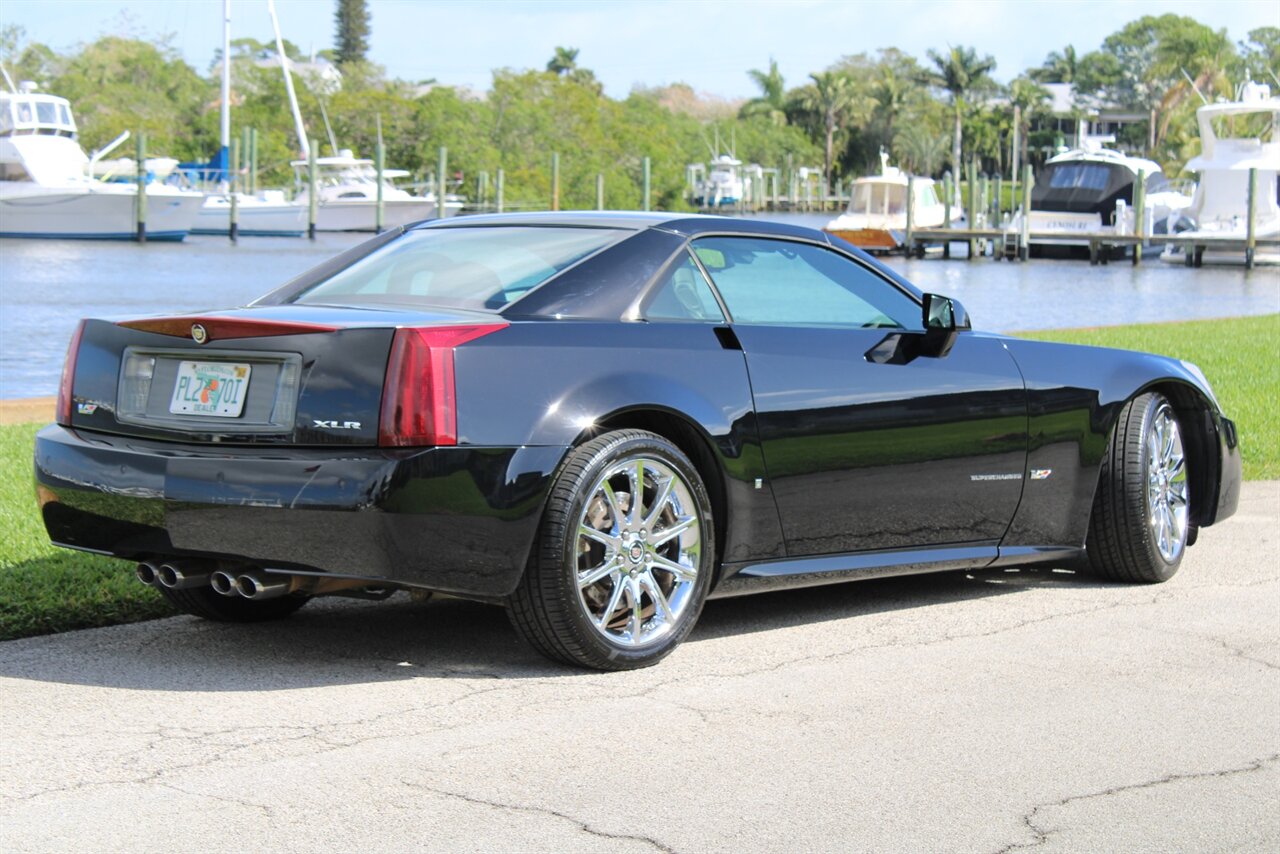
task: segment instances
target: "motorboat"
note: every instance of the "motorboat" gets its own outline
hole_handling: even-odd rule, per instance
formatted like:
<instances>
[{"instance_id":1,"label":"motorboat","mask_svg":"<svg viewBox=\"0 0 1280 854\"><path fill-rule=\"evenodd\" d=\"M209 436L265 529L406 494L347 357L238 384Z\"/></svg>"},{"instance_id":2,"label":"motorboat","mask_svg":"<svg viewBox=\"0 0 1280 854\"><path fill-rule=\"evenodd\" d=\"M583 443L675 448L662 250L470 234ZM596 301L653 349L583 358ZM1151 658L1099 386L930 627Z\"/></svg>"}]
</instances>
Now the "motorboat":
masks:
<instances>
[{"instance_id":1,"label":"motorboat","mask_svg":"<svg viewBox=\"0 0 1280 854\"><path fill-rule=\"evenodd\" d=\"M1173 220L1171 230L1181 236L1244 240L1247 232L1249 170L1257 169L1254 237L1263 238L1280 236L1280 207L1278 203L1277 174L1280 169L1280 98L1273 97L1269 86L1250 82L1241 87L1240 101L1206 104L1196 111L1201 141L1201 154L1189 161L1186 168L1198 174L1198 185L1191 203ZM1201 262L1243 263L1243 252L1206 250L1201 255ZM1254 256L1255 263L1280 263L1280 251L1273 247L1259 247ZM1186 260L1183 246L1169 244L1161 258L1178 264ZM1219 136L1219 128L1234 133L1254 129L1257 136Z\"/></svg>"},{"instance_id":2,"label":"motorboat","mask_svg":"<svg viewBox=\"0 0 1280 854\"><path fill-rule=\"evenodd\" d=\"M743 162L728 154L721 154L712 160L705 180L700 184L694 199L695 205L702 208L716 208L735 205L744 200L744 182L741 172Z\"/></svg>"},{"instance_id":3,"label":"motorboat","mask_svg":"<svg viewBox=\"0 0 1280 854\"><path fill-rule=\"evenodd\" d=\"M350 149L341 149L337 155L316 158L317 178L317 207L316 226L318 231L374 231L376 209L378 194L378 174L371 159L356 158ZM383 169L382 175L383 227L390 228L421 220L437 217L437 194L431 191L420 197L394 185L393 180L409 176L409 171L397 169ZM296 199L305 209L309 204L308 160L292 161L297 177ZM462 209L462 200L445 195L445 215L452 216Z\"/></svg>"},{"instance_id":4,"label":"motorboat","mask_svg":"<svg viewBox=\"0 0 1280 854\"><path fill-rule=\"evenodd\" d=\"M254 194L236 193L237 234L248 236L300 236L306 231L308 224L308 209L305 203L288 199L283 190L264 190ZM224 192L208 194L192 228L192 233L226 235L230 233L231 211L231 194Z\"/></svg>"},{"instance_id":5,"label":"motorboat","mask_svg":"<svg viewBox=\"0 0 1280 854\"><path fill-rule=\"evenodd\" d=\"M0 92L0 236L44 238L133 239L137 233L137 183L104 182L91 176L94 163L78 143L78 130L68 99L37 92L34 84L25 80L14 92ZM150 180L145 184L146 236L149 240L183 240L192 228L204 195ZM115 144L128 137L122 133Z\"/></svg>"},{"instance_id":6,"label":"motorboat","mask_svg":"<svg viewBox=\"0 0 1280 854\"><path fill-rule=\"evenodd\" d=\"M918 228L936 228L945 224L947 207L939 197L934 180L924 177L911 178L900 169L889 165L887 152L881 151L881 174L861 177L852 182L848 207L844 213L827 223L824 230L868 251L889 252L904 247L906 233L908 187L912 189L912 225ZM959 220L960 210L953 208L954 217Z\"/></svg>"},{"instance_id":7,"label":"motorboat","mask_svg":"<svg viewBox=\"0 0 1280 854\"><path fill-rule=\"evenodd\" d=\"M1140 173L1144 180L1143 235L1162 233L1168 217L1191 204L1191 196L1168 180L1158 163L1103 147L1115 137L1086 134L1082 126L1078 147L1050 158L1036 177L1032 190L1029 226L1031 250L1035 253L1047 247L1088 247L1090 235L1137 235L1138 213L1134 210L1135 188ZM1018 210L1007 227L1014 232L1021 231L1023 212Z\"/></svg>"}]
</instances>

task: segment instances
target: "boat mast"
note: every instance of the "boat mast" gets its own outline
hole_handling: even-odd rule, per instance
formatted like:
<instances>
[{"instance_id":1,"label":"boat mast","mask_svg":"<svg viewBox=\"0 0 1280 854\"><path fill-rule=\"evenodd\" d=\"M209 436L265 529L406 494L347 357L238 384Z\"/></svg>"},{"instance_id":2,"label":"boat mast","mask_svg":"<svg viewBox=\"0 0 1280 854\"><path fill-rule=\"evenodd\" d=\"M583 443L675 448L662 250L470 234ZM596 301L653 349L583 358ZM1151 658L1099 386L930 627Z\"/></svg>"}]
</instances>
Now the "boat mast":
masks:
<instances>
[{"instance_id":1,"label":"boat mast","mask_svg":"<svg viewBox=\"0 0 1280 854\"><path fill-rule=\"evenodd\" d=\"M278 54L284 76L286 88L299 142L302 160L308 159L310 155L310 146L300 112L288 65L289 61L284 50L279 26L273 0L268 0L268 8L272 22Z\"/></svg>"},{"instance_id":2,"label":"boat mast","mask_svg":"<svg viewBox=\"0 0 1280 854\"><path fill-rule=\"evenodd\" d=\"M220 157L224 179L228 179L230 132L230 69L231 65L230 44L230 18L231 0L223 0L223 18L221 97L220 146Z\"/></svg>"}]
</instances>

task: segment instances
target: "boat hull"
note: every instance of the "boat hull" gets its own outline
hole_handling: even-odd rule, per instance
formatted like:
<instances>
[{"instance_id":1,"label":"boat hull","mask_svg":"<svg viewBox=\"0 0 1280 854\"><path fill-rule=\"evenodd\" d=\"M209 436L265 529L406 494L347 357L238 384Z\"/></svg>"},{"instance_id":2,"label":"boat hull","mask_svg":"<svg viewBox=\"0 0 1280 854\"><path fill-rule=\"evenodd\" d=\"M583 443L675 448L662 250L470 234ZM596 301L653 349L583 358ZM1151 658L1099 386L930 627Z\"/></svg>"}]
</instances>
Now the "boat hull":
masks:
<instances>
[{"instance_id":1,"label":"boat hull","mask_svg":"<svg viewBox=\"0 0 1280 854\"><path fill-rule=\"evenodd\" d=\"M318 206L316 226L318 231L331 232L343 231L372 232L376 230L376 201L368 199L322 201ZM390 228L436 217L436 202L431 199L411 199L407 200L384 200L383 228Z\"/></svg>"},{"instance_id":2,"label":"boat hull","mask_svg":"<svg viewBox=\"0 0 1280 854\"><path fill-rule=\"evenodd\" d=\"M89 189L72 188L0 196L0 237L71 239L134 239L137 233L136 214L136 191L122 187L123 192L108 192L97 188ZM190 231L204 197L197 194L149 192L147 198L146 236L148 240L182 240Z\"/></svg>"},{"instance_id":3,"label":"boat hull","mask_svg":"<svg viewBox=\"0 0 1280 854\"><path fill-rule=\"evenodd\" d=\"M308 211L304 205L286 202L266 202L251 197L237 201L238 234L248 236L300 236L306 231ZM226 197L213 196L208 198L200 209L191 231L195 234L227 235L230 231L230 204Z\"/></svg>"}]
</instances>

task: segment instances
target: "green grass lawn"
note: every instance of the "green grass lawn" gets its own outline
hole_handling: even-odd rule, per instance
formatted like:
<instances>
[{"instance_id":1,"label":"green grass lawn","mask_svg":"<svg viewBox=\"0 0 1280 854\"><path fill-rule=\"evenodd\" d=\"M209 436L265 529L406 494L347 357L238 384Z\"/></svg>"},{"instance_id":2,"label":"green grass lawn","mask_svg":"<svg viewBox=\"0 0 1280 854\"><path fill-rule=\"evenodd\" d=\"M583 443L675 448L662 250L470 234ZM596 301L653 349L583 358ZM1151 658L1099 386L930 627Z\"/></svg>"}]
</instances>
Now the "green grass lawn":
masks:
<instances>
[{"instance_id":1,"label":"green grass lawn","mask_svg":"<svg viewBox=\"0 0 1280 854\"><path fill-rule=\"evenodd\" d=\"M1144 351L1177 357L1197 364L1203 370L1227 416L1234 420L1239 428L1245 479L1280 479L1280 431L1275 422L1276 403L1280 393L1280 313L1266 316L1174 323L1093 328L1023 333L1022 337Z\"/></svg>"},{"instance_id":2,"label":"green grass lawn","mask_svg":"<svg viewBox=\"0 0 1280 854\"><path fill-rule=\"evenodd\" d=\"M129 562L51 546L39 516L32 478L34 437L40 425L0 426L0 553L0 640L135 621L173 614L172 609L155 590L136 582Z\"/></svg>"},{"instance_id":3,"label":"green grass lawn","mask_svg":"<svg viewBox=\"0 0 1280 854\"><path fill-rule=\"evenodd\" d=\"M134 580L131 563L51 546L38 515L32 480L33 441L38 425L0 426L0 543L0 640L146 619L174 613L158 593ZM1025 337L1165 353L1197 363L1208 376L1223 407L1239 426L1246 479L1280 479L1280 431L1273 423L1276 400L1280 392L1280 314L1266 317L1029 333Z\"/></svg>"}]
</instances>

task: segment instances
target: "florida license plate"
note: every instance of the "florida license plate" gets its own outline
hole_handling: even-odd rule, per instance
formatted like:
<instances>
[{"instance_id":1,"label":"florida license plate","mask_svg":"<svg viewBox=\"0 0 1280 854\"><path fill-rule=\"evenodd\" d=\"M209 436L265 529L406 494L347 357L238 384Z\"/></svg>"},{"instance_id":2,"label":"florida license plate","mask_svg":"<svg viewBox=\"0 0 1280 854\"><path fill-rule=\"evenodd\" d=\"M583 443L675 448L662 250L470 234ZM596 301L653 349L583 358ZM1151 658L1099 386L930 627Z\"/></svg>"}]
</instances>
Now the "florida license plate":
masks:
<instances>
[{"instance_id":1,"label":"florida license plate","mask_svg":"<svg viewBox=\"0 0 1280 854\"><path fill-rule=\"evenodd\" d=\"M183 361L179 363L177 377L168 412L173 414L233 418L241 415L246 398L251 369L251 365L238 363Z\"/></svg>"}]
</instances>

